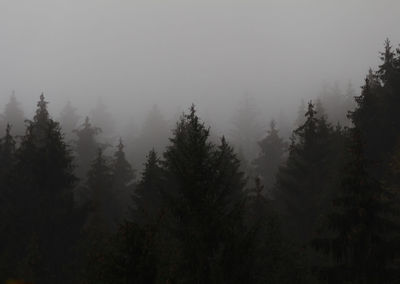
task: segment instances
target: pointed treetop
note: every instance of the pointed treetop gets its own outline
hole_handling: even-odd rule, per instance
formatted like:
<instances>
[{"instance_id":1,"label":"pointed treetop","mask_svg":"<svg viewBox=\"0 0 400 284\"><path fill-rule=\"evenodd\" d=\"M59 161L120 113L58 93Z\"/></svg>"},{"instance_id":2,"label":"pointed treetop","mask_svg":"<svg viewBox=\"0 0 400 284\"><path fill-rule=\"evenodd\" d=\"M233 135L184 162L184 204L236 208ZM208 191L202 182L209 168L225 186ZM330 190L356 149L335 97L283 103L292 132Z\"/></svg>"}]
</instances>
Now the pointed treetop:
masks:
<instances>
[{"instance_id":1,"label":"pointed treetop","mask_svg":"<svg viewBox=\"0 0 400 284\"><path fill-rule=\"evenodd\" d=\"M47 121L49 117L49 112L48 114L47 105L48 103L45 99L43 92L40 96L40 100L38 101L37 106L36 114L34 118L35 121Z\"/></svg>"},{"instance_id":2,"label":"pointed treetop","mask_svg":"<svg viewBox=\"0 0 400 284\"><path fill-rule=\"evenodd\" d=\"M306 117L313 118L315 116L316 112L314 108L314 105L312 101L310 100L308 104L308 109L306 113L305 114Z\"/></svg>"},{"instance_id":3,"label":"pointed treetop","mask_svg":"<svg viewBox=\"0 0 400 284\"><path fill-rule=\"evenodd\" d=\"M117 147L119 151L123 151L124 147L124 146L121 136L119 139L119 143Z\"/></svg>"}]
</instances>

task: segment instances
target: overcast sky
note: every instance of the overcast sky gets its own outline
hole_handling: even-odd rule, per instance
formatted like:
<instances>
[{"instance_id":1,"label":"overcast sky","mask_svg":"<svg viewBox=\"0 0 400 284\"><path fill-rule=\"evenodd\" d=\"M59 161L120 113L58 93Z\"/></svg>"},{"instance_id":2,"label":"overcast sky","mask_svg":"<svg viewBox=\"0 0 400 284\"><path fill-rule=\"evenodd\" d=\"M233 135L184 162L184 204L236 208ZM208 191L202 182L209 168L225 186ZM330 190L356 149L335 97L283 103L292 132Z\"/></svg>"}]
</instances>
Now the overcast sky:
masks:
<instances>
[{"instance_id":1,"label":"overcast sky","mask_svg":"<svg viewBox=\"0 0 400 284\"><path fill-rule=\"evenodd\" d=\"M355 87L360 86L369 67L375 67L379 63L378 52L382 50L385 38L389 37L396 46L400 41L400 0L268 0L260 1L188 0L184 1L162 0L0 0L0 105L7 101L12 89L26 108L32 108L40 93L44 91L53 108L58 109L69 99L83 111L89 110L100 95L111 109L127 116L136 113L140 115L154 103L172 112L180 105L185 107L194 101L206 113L215 113L219 109L231 108L245 92L258 99L265 110L280 108L288 102L297 105L300 98L313 97L324 83L352 81Z\"/></svg>"}]
</instances>

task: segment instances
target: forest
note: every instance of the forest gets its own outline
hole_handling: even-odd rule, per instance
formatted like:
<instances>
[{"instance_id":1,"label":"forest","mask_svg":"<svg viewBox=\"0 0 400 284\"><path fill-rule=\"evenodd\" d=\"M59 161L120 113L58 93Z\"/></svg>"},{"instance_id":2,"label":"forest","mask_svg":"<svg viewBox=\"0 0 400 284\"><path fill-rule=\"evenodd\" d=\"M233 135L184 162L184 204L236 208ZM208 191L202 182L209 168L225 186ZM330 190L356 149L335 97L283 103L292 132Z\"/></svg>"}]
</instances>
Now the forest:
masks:
<instances>
[{"instance_id":1,"label":"forest","mask_svg":"<svg viewBox=\"0 0 400 284\"><path fill-rule=\"evenodd\" d=\"M45 94L40 95L32 118L27 120L15 93L3 108L0 123L2 129L0 143L0 283L225 283L400 283L400 48L396 48L386 39L377 70L369 70L360 91L349 88L347 95L336 96L329 93L300 104L295 124L283 125L272 119L268 131L254 126L247 100L237 112L235 135L218 136L199 115L193 103L169 127L157 105L149 112L140 136L134 139L123 133L116 134L105 104L100 101L92 115L80 116L72 104L68 103L56 119L50 114Z\"/></svg>"}]
</instances>

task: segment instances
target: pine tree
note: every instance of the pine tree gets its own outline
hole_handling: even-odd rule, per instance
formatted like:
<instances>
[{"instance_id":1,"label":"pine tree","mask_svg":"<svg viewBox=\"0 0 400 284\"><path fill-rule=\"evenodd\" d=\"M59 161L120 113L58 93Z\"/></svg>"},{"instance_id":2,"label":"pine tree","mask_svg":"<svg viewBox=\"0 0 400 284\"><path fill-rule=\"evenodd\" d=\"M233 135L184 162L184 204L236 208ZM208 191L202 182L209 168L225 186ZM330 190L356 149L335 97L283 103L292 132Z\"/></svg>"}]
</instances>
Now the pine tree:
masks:
<instances>
[{"instance_id":1,"label":"pine tree","mask_svg":"<svg viewBox=\"0 0 400 284\"><path fill-rule=\"evenodd\" d=\"M141 176L141 179L136 188L135 193L133 196L134 205L131 216L134 222L141 224L149 224L154 223L156 219L160 216L165 208L165 204L163 204L162 191L165 187L164 180L165 179L163 170L159 159L154 149L149 152L147 157L147 161L144 166L144 169Z\"/></svg>"},{"instance_id":2,"label":"pine tree","mask_svg":"<svg viewBox=\"0 0 400 284\"><path fill-rule=\"evenodd\" d=\"M99 145L96 140L96 136L101 132L101 129L93 126L90 122L88 117L86 117L85 122L77 129L73 131L77 136L78 138L75 142L75 151L77 155L78 163L78 167L76 170L77 176L80 178L84 178L89 170L91 162L92 162L96 155L96 149L98 149Z\"/></svg>"},{"instance_id":3,"label":"pine tree","mask_svg":"<svg viewBox=\"0 0 400 284\"><path fill-rule=\"evenodd\" d=\"M153 149L158 153L162 153L165 149L168 143L168 138L170 134L170 128L166 119L161 111L157 105L153 105L152 109L148 113L139 133L139 137L134 142L135 146L135 150L133 154L136 164L142 166L146 161L146 154Z\"/></svg>"},{"instance_id":4,"label":"pine tree","mask_svg":"<svg viewBox=\"0 0 400 284\"><path fill-rule=\"evenodd\" d=\"M30 266L33 270L32 281L43 283L70 283L72 275L71 271L67 272L68 266L73 262L72 248L76 240L80 227L78 212L74 209L73 194L73 189L76 179L73 173L73 168L71 152L64 141L59 124L51 119L47 110L47 104L42 93L38 102L36 113L32 121L29 121L26 133L16 153L16 161L11 180L9 202L15 206L10 209L10 213L13 217L8 245L15 250L10 262L15 264L14 270L21 265L17 262L32 253L30 244L31 240L35 239L35 259L40 259L40 263L35 263ZM17 273L17 269L12 272Z\"/></svg>"},{"instance_id":5,"label":"pine tree","mask_svg":"<svg viewBox=\"0 0 400 284\"><path fill-rule=\"evenodd\" d=\"M15 161L16 142L11 134L11 125L7 124L5 135L1 140L0 138L0 184L3 185L4 178L8 171L12 169L14 165Z\"/></svg>"},{"instance_id":6,"label":"pine tree","mask_svg":"<svg viewBox=\"0 0 400 284\"><path fill-rule=\"evenodd\" d=\"M20 103L18 102L14 92L13 92L8 103L6 105L4 111L4 120L6 124L10 124L12 127L15 136L16 135L23 135L25 130L25 126L24 121L25 121L24 114L20 106Z\"/></svg>"},{"instance_id":7,"label":"pine tree","mask_svg":"<svg viewBox=\"0 0 400 284\"><path fill-rule=\"evenodd\" d=\"M287 148L286 144L280 136L279 138L279 131L276 129L274 120L272 120L270 124L270 128L267 132L267 134L258 144L261 149L261 151L258 158L254 160L255 169L256 173L260 176L263 184L266 188L267 192L271 193L271 189L275 184L275 177L277 173L279 168L282 164L284 160L284 154Z\"/></svg>"},{"instance_id":8,"label":"pine tree","mask_svg":"<svg viewBox=\"0 0 400 284\"><path fill-rule=\"evenodd\" d=\"M231 139L230 139L237 148L241 148L243 152L244 156L247 160L252 160L256 157L257 151L256 147L256 143L262 135L262 128L260 125L259 114L256 103L247 95L243 97L243 98L239 105L239 106L232 118L233 130Z\"/></svg>"},{"instance_id":9,"label":"pine tree","mask_svg":"<svg viewBox=\"0 0 400 284\"><path fill-rule=\"evenodd\" d=\"M344 172L340 189L333 203L333 211L328 215L324 234L314 240L313 244L315 248L331 256L334 265L325 270L327 278L333 283L340 281L348 281L352 283L393 283L393 261L399 254L397 242L400 228L396 222L398 197L395 191L389 190L380 182L371 176L368 172L368 162L364 155L360 132L356 129L352 129L349 153L349 160Z\"/></svg>"},{"instance_id":10,"label":"pine tree","mask_svg":"<svg viewBox=\"0 0 400 284\"><path fill-rule=\"evenodd\" d=\"M240 281L244 276L239 268L238 262L239 258L238 251L243 249L239 242L242 229L241 224L241 213L242 191L245 183L242 173L238 172L240 165L232 149L223 138L218 148L208 141L209 131L200 120L196 114L194 106L192 106L189 113L183 115L178 123L171 140L171 144L164 154L163 166L167 173L169 186L166 201L173 218L173 235L178 240L181 258L179 262L179 277L182 281L203 282L227 281L231 280ZM235 273L229 275L227 271Z\"/></svg>"},{"instance_id":11,"label":"pine tree","mask_svg":"<svg viewBox=\"0 0 400 284\"><path fill-rule=\"evenodd\" d=\"M376 178L381 179L389 169L387 169L398 138L398 130L400 126L400 119L398 115L398 111L400 104L400 99L399 95L400 89L400 51L394 52L388 40L385 43L385 50L381 54L382 63L376 72L370 71L366 79L360 96L356 97L356 109L349 113L349 117L352 121L354 125L360 132L362 141L365 141L365 156L374 164L370 167L371 172Z\"/></svg>"},{"instance_id":12,"label":"pine tree","mask_svg":"<svg viewBox=\"0 0 400 284\"><path fill-rule=\"evenodd\" d=\"M93 230L104 236L109 235L115 227L114 211L115 209L115 195L113 191L113 181L112 170L109 164L103 154L103 150L98 147L96 157L92 162L90 170L88 171L86 184L91 204L91 212L88 223Z\"/></svg>"},{"instance_id":13,"label":"pine tree","mask_svg":"<svg viewBox=\"0 0 400 284\"><path fill-rule=\"evenodd\" d=\"M295 127L299 127L304 124L305 120L306 106L304 99L301 99L301 102L298 108L297 113L297 117L295 123Z\"/></svg>"},{"instance_id":14,"label":"pine tree","mask_svg":"<svg viewBox=\"0 0 400 284\"><path fill-rule=\"evenodd\" d=\"M134 176L134 171L129 163L126 159L124 149L124 145L121 138L117 147L117 150L114 154L114 159L112 165L113 189L114 194L117 201L115 205L117 206L115 209L116 218L118 222L122 220L124 216L129 205L127 202L130 198L131 192Z\"/></svg>"},{"instance_id":15,"label":"pine tree","mask_svg":"<svg viewBox=\"0 0 400 284\"><path fill-rule=\"evenodd\" d=\"M274 197L280 205L285 213L287 229L294 238L301 243L305 243L309 241L318 224L319 218L325 208L330 195L329 182L331 179L331 170L329 161L331 156L331 138L332 130L330 125L326 122L324 118L318 119L313 105L310 101L306 115L306 119L305 123L295 130L291 139L291 144L289 148L289 156L285 164L280 169L277 176L277 186Z\"/></svg>"}]
</instances>

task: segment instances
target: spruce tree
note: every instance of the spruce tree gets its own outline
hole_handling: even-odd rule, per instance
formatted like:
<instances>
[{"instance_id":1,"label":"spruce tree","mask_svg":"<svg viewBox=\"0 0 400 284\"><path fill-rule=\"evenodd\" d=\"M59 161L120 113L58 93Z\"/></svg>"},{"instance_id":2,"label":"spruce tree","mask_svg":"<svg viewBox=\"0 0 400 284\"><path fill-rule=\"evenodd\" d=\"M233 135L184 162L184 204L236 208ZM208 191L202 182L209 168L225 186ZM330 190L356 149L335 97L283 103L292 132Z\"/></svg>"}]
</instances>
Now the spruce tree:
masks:
<instances>
[{"instance_id":1,"label":"spruce tree","mask_svg":"<svg viewBox=\"0 0 400 284\"><path fill-rule=\"evenodd\" d=\"M286 228L293 238L303 244L308 242L316 229L320 216L325 209L330 195L331 168L329 163L331 155L331 140L332 128L323 118L317 119L314 105L310 101L306 115L306 122L293 132L289 149L289 156L286 162L280 169L277 176L276 190L274 196L277 202L281 206L286 218Z\"/></svg>"},{"instance_id":2,"label":"spruce tree","mask_svg":"<svg viewBox=\"0 0 400 284\"><path fill-rule=\"evenodd\" d=\"M112 170L113 186L113 190L116 200L115 216L118 222L122 220L124 216L129 205L128 202L129 198L132 193L134 175L134 171L129 163L126 159L124 149L124 145L121 138L117 147L117 150L114 154L114 158L111 166Z\"/></svg>"},{"instance_id":3,"label":"spruce tree","mask_svg":"<svg viewBox=\"0 0 400 284\"><path fill-rule=\"evenodd\" d=\"M24 121L25 121L24 114L16 97L14 92L13 92L8 103L6 105L4 111L4 120L6 124L10 124L12 127L14 136L15 135L23 135L25 130L25 126Z\"/></svg>"},{"instance_id":4,"label":"spruce tree","mask_svg":"<svg viewBox=\"0 0 400 284\"><path fill-rule=\"evenodd\" d=\"M96 155L96 150L98 149L99 145L96 140L96 136L101 132L100 128L92 126L90 122L88 117L86 117L85 121L78 129L72 130L78 138L75 142L75 151L77 155L77 162L78 166L76 170L77 176L82 179L86 176L92 162Z\"/></svg>"},{"instance_id":5,"label":"spruce tree","mask_svg":"<svg viewBox=\"0 0 400 284\"><path fill-rule=\"evenodd\" d=\"M14 205L10 210L13 217L9 245L15 249L13 258L9 262L15 261L15 267L11 275L19 277L28 276L32 282L49 283L70 283L73 274L69 266L73 260L72 248L76 242L80 227L80 217L74 207L73 196L73 189L76 179L73 173L74 168L72 162L71 151L64 141L59 124L50 118L47 108L47 104L42 93L38 102L36 113L32 121L29 121L26 133L16 153L16 163L11 176L10 195L9 203ZM32 263L32 255L36 255L33 259L38 261ZM29 269L32 273L25 274Z\"/></svg>"},{"instance_id":6,"label":"spruce tree","mask_svg":"<svg viewBox=\"0 0 400 284\"><path fill-rule=\"evenodd\" d=\"M263 139L258 142L261 151L258 158L254 160L253 164L254 164L256 173L258 174L261 179L262 184L266 187L266 191L270 194L273 186L275 185L275 177L277 173L279 168L282 164L284 160L284 154L287 148L286 144L283 140L279 135L279 131L275 128L275 121L272 120L270 124L270 128L267 132L267 135Z\"/></svg>"},{"instance_id":7,"label":"spruce tree","mask_svg":"<svg viewBox=\"0 0 400 284\"><path fill-rule=\"evenodd\" d=\"M245 277L241 272L238 265L239 253L244 248L239 243L242 223L242 192L245 182L243 174L238 171L240 164L232 150L223 138L218 148L208 141L209 131L200 120L193 105L189 113L183 115L178 123L164 157L163 166L167 173L169 186L166 199L167 205L172 215L173 236L177 239L181 258L178 261L179 269L179 277L181 281L200 282L237 281Z\"/></svg>"},{"instance_id":8,"label":"spruce tree","mask_svg":"<svg viewBox=\"0 0 400 284\"><path fill-rule=\"evenodd\" d=\"M159 159L154 149L149 152L140 181L136 187L133 197L134 204L133 205L131 217L134 222L141 224L149 224L154 223L157 218L161 215L165 204L163 204L162 191L165 187L164 181L165 179L163 170Z\"/></svg>"},{"instance_id":9,"label":"spruce tree","mask_svg":"<svg viewBox=\"0 0 400 284\"><path fill-rule=\"evenodd\" d=\"M114 211L115 209L115 195L113 191L113 180L112 169L105 157L101 148L98 148L96 157L92 162L90 170L88 171L86 184L90 202L91 204L91 211L88 222L89 227L105 236L109 235L115 227Z\"/></svg>"},{"instance_id":10,"label":"spruce tree","mask_svg":"<svg viewBox=\"0 0 400 284\"><path fill-rule=\"evenodd\" d=\"M369 163L365 157L360 132L352 128L348 163L344 171L340 189L333 202L333 211L327 215L326 225L320 236L313 241L314 247L330 256L333 260L333 265L323 269L323 276L333 283L340 281L347 281L351 283L391 283L394 279L393 262L399 254L398 245L399 231L400 227L396 221L397 217L398 196L397 191L389 190L378 180L371 176L368 172Z\"/></svg>"}]
</instances>

